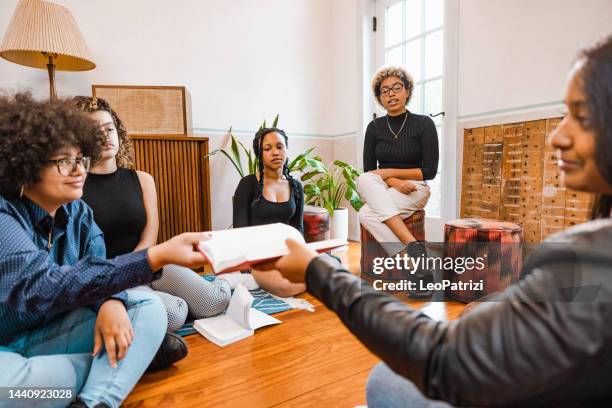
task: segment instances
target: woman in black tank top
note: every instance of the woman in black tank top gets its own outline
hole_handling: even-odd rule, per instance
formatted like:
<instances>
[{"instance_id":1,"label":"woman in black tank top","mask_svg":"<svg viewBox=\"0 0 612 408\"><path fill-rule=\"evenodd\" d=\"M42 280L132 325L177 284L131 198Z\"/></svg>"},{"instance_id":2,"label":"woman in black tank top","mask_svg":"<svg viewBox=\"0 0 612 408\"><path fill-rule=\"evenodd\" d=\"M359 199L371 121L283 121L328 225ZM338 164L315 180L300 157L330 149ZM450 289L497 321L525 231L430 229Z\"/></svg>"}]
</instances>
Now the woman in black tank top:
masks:
<instances>
[{"instance_id":1,"label":"woman in black tank top","mask_svg":"<svg viewBox=\"0 0 612 408\"><path fill-rule=\"evenodd\" d=\"M103 99L84 97L75 97L75 105L95 118L108 137L101 159L93 165L85 182L83 200L93 209L95 221L103 232L108 258L147 248L156 244L159 226L155 182L149 174L133 169L132 147L126 131L117 115ZM188 314L197 319L211 316L224 312L231 297L231 285L229 280L219 279L211 283L203 279L192 270L176 265L168 265L164 267L162 277L150 286L138 287L142 290L155 290L167 309L169 333L178 329L186 322Z\"/></svg>"},{"instance_id":2,"label":"woman in black tank top","mask_svg":"<svg viewBox=\"0 0 612 408\"><path fill-rule=\"evenodd\" d=\"M147 223L147 217L140 178L138 171L119 167L113 172L106 174L90 173L87 178L82 199L90 205L94 212L96 222L103 232L107 251L107 257L110 258L136 250L144 237L146 242L148 237L143 233ZM116 223L117 214L121 214L124 222Z\"/></svg>"},{"instance_id":3,"label":"woman in black tank top","mask_svg":"<svg viewBox=\"0 0 612 408\"><path fill-rule=\"evenodd\" d=\"M235 191L233 201L233 228L274 223L284 223L294 227L303 233L303 210L304 204L303 189L301 183L290 176L287 164L287 155L286 151L288 139L284 131L276 128L265 128L258 131L253 141L253 149L258 161L258 175L248 175L241 179ZM252 274L259 286L268 291L278 296L285 297L293 296L305 291L306 287L301 283L293 283L282 277L278 271L264 271L251 270Z\"/></svg>"},{"instance_id":4,"label":"woman in black tank top","mask_svg":"<svg viewBox=\"0 0 612 408\"><path fill-rule=\"evenodd\" d=\"M133 165L132 147L126 131L118 117L105 100L97 98L77 97L74 101L80 109L89 113L98 122L108 138L101 157L91 168L84 187L84 194L82 198L93 209L95 221L103 231L108 258L122 254L147 248L156 244L159 226L158 222L156 188L154 180L148 173L132 169Z\"/></svg>"}]
</instances>

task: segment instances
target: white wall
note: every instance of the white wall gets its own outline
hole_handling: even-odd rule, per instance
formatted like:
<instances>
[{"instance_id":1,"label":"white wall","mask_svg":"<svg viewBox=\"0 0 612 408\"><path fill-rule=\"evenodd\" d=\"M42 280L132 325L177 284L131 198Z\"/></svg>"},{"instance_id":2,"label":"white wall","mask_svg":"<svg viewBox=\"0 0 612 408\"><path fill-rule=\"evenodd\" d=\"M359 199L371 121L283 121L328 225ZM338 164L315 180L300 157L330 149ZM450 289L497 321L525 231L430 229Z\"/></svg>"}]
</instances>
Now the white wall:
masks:
<instances>
[{"instance_id":1,"label":"white wall","mask_svg":"<svg viewBox=\"0 0 612 408\"><path fill-rule=\"evenodd\" d=\"M191 95L194 134L210 137L210 150L223 146L228 141L224 131L233 125L236 134L247 146L262 119L271 120L276 113L280 114L280 126L287 130L290 138L290 154L294 155L313 145L317 145L317 152L327 159L333 159L335 135L355 135L356 121L352 106L358 107L359 101L351 84L355 79L356 53L359 45L356 41L355 7L352 0L231 0L184 0L172 2L164 0L108 0L101 2L74 0L54 0L71 10L94 57L97 69L82 73L57 72L57 88L60 95L90 94L91 84L185 85ZM226 228L231 222L231 209L227 205L239 178L223 157L217 156L211 162L213 228ZM0 59L0 88L12 90L30 88L43 98L49 93L46 71L27 68ZM3 0L0 4L0 34L4 33L18 0Z\"/></svg>"},{"instance_id":2,"label":"white wall","mask_svg":"<svg viewBox=\"0 0 612 408\"><path fill-rule=\"evenodd\" d=\"M561 115L567 74L579 50L612 33L612 1L606 0L460 0L457 13L458 37L456 53L458 59L456 80L446 86L454 86L457 93L457 121L452 124L456 133L446 133L447 138L457 137L449 142L456 146L451 162L456 163L456 186L451 213L459 214L461 188L462 145L464 129L495 124L533 120Z\"/></svg>"},{"instance_id":3,"label":"white wall","mask_svg":"<svg viewBox=\"0 0 612 408\"><path fill-rule=\"evenodd\" d=\"M58 73L58 93L65 95L89 92L91 83L135 84L152 85L164 84L185 85L192 94L194 127L205 129L226 129L231 125L238 129L253 129L264 118L279 112L294 132L325 134L329 132L330 65L331 49L329 45L330 29L330 7L327 0L264 0L250 1L186 0L175 2L160 0L109 0L102 2L71 0L55 0L71 9L98 66L95 70L83 73ZM0 87L12 86L16 83L45 91L46 72L16 65L3 60L0 64ZM0 32L4 32L18 0L5 0L0 5Z\"/></svg>"},{"instance_id":4,"label":"white wall","mask_svg":"<svg viewBox=\"0 0 612 408\"><path fill-rule=\"evenodd\" d=\"M478 116L484 113L525 107L555 104L563 99L565 78L579 48L592 43L603 36L612 33L612 0L459 0L459 19L458 110L460 119Z\"/></svg>"},{"instance_id":5,"label":"white wall","mask_svg":"<svg viewBox=\"0 0 612 408\"><path fill-rule=\"evenodd\" d=\"M248 145L260 121L280 113L280 126L289 131L291 156L313 145L325 159L342 158L356 164L360 162L364 125L369 121L372 104L367 84L374 68L367 56L373 56L371 48L370 17L374 13L373 0L213 0L184 0L173 2L161 0L101 1L55 0L71 9L98 64L95 70L82 73L57 73L59 95L89 94L91 83L161 85L185 85L191 93L194 133L210 137L211 150L220 147L228 141L224 131L232 125L241 140ZM457 91L451 101L457 120L445 127L458 130L444 136L462 138L462 129L486 118L493 123L530 108L544 115L562 98L566 74L579 48L612 31L612 0L457 0L456 80L446 83ZM239 177L221 156L211 159L213 228L225 228L231 223L231 211L227 205ZM0 59L0 89L32 88L37 95L46 96L48 91L46 72L16 65ZM0 1L0 35L4 32L18 0ZM448 153L445 161L461 164L460 142L453 157ZM358 231L354 216L351 225L351 236L356 238Z\"/></svg>"}]
</instances>

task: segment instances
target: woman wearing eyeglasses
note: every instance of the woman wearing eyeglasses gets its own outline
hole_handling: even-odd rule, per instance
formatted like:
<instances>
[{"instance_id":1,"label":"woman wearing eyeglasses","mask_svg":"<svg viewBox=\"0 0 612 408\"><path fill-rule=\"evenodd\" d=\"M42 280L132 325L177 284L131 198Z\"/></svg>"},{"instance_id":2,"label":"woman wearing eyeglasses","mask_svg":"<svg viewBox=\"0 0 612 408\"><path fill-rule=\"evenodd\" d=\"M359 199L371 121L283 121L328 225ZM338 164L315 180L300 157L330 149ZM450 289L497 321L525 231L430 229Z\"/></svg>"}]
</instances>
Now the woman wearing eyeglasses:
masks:
<instances>
[{"instance_id":1,"label":"woman wearing eyeglasses","mask_svg":"<svg viewBox=\"0 0 612 408\"><path fill-rule=\"evenodd\" d=\"M80 199L91 159L97 159L106 138L95 122L65 101L37 101L27 94L18 94L13 97L0 97L0 382L5 391L0 400L0 407L14 406L18 399L12 400L6 392L23 387L34 387L58 391L34 402L36 406L64 407L71 402L76 407L118 407L151 363L165 360L165 349L159 347L165 337L167 321L163 304L154 293L123 290L159 279L161 267L170 263L193 267L200 267L206 259L192 247L204 238L202 233L183 234L152 247L107 260L102 232L95 223L91 209Z\"/></svg>"},{"instance_id":2,"label":"woman wearing eyeglasses","mask_svg":"<svg viewBox=\"0 0 612 408\"><path fill-rule=\"evenodd\" d=\"M412 95L414 84L412 77L405 68L398 66L386 66L378 70L372 78L371 87L378 103L387 111L387 115L372 120L366 130L363 154L364 173L358 179L358 190L365 204L359 211L360 222L387 251L390 255L394 255L398 247L397 242L408 247L409 255L418 257L424 250L423 246L415 242L415 238L404 224L403 219L424 208L430 196L430 190L426 181L435 178L439 161L438 138L435 125L430 117L409 112L406 108Z\"/></svg>"}]
</instances>

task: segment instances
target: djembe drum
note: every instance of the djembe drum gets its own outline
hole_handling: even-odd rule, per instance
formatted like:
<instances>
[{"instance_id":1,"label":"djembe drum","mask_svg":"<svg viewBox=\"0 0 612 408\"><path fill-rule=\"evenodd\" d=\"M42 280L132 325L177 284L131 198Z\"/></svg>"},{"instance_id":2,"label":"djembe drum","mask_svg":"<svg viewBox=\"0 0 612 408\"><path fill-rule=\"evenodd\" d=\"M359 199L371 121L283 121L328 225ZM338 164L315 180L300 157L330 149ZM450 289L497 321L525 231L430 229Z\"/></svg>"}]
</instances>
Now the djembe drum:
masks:
<instances>
[{"instance_id":1,"label":"djembe drum","mask_svg":"<svg viewBox=\"0 0 612 408\"><path fill-rule=\"evenodd\" d=\"M468 303L492 293L501 291L519 279L522 265L522 230L520 226L511 222L476 218L467 218L450 221L445 224L445 236L444 258L450 257L456 260L461 257L484 260L482 269L478 264L464 270L461 274L456 270L444 270L444 279L456 284L463 282L464 287L477 287L473 289L456 289L446 288L445 293L447 299ZM473 285L481 281L483 285Z\"/></svg>"},{"instance_id":2,"label":"djembe drum","mask_svg":"<svg viewBox=\"0 0 612 408\"><path fill-rule=\"evenodd\" d=\"M305 205L303 218L304 228L304 238L307 243L321 241L329 238L330 232L330 220L328 211L324 208L310 205Z\"/></svg>"},{"instance_id":3,"label":"djembe drum","mask_svg":"<svg viewBox=\"0 0 612 408\"><path fill-rule=\"evenodd\" d=\"M360 263L362 276L366 275L370 277L379 278L381 277L373 273L373 263L375 258L384 258L389 256L385 250L367 230L361 225L361 258ZM425 240L425 210L420 210L403 220L404 223L408 229L417 240ZM405 278L407 274L403 271L395 270L390 270L385 273L385 278Z\"/></svg>"}]
</instances>

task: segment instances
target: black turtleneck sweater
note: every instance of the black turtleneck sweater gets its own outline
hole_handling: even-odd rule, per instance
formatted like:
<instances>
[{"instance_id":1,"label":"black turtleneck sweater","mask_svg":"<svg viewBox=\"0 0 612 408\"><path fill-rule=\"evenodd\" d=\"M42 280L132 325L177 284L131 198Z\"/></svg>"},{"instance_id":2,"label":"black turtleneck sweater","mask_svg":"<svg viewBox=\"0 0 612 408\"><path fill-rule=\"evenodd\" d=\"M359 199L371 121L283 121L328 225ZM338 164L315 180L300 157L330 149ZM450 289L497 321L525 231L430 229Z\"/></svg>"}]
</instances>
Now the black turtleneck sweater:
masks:
<instances>
[{"instance_id":1,"label":"black turtleneck sweater","mask_svg":"<svg viewBox=\"0 0 612 408\"><path fill-rule=\"evenodd\" d=\"M439 156L437 131L433 120L427 116L407 112L397 116L384 116L371 121L366 130L363 155L364 172L370 171L379 168L398 168L403 169L420 168L423 174L423 180L429 180L434 179L437 173ZM406 115L408 115L403 129L399 132ZM389 126L397 135L397 139L390 130Z\"/></svg>"}]
</instances>

